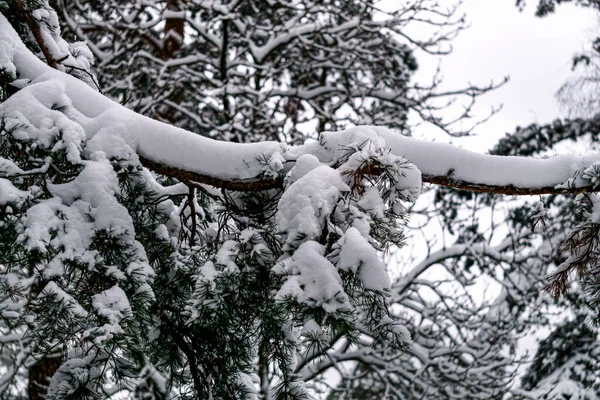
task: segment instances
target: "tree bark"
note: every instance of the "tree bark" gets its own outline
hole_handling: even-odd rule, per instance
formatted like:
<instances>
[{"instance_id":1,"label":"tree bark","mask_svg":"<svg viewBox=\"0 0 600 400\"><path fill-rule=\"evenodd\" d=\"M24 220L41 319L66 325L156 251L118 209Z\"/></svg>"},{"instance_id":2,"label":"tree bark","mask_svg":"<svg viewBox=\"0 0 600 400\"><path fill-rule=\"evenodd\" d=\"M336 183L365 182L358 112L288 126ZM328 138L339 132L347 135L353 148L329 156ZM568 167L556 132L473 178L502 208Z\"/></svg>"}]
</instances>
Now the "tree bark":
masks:
<instances>
[{"instance_id":1,"label":"tree bark","mask_svg":"<svg viewBox=\"0 0 600 400\"><path fill-rule=\"evenodd\" d=\"M44 41L38 24L31 14L30 10L26 10L21 0L13 0L16 6L22 16L25 20L44 56L48 65L53 68L57 68L57 62L46 45Z\"/></svg>"},{"instance_id":2,"label":"tree bark","mask_svg":"<svg viewBox=\"0 0 600 400\"><path fill-rule=\"evenodd\" d=\"M162 38L162 48L158 49L162 59L166 61L174 59L182 47L184 38L185 19L178 17L175 18L166 18ZM172 125L176 125L177 119L177 111L171 107L164 104L157 108L156 118ZM182 88L175 88L169 97L169 100L178 105L182 103L183 99ZM182 11L180 4L182 0L167 0L166 7L167 11L175 12Z\"/></svg>"},{"instance_id":3,"label":"tree bark","mask_svg":"<svg viewBox=\"0 0 600 400\"><path fill-rule=\"evenodd\" d=\"M171 60L175 54L181 49L184 36L184 18L167 18L165 22L163 48L163 60ZM181 0L168 0L165 8L169 11L182 11L179 4Z\"/></svg>"},{"instance_id":4,"label":"tree bark","mask_svg":"<svg viewBox=\"0 0 600 400\"><path fill-rule=\"evenodd\" d=\"M62 362L61 357L55 356L56 357L44 356L32 366L29 369L28 395L30 400L45 400L49 381L60 366Z\"/></svg>"}]
</instances>

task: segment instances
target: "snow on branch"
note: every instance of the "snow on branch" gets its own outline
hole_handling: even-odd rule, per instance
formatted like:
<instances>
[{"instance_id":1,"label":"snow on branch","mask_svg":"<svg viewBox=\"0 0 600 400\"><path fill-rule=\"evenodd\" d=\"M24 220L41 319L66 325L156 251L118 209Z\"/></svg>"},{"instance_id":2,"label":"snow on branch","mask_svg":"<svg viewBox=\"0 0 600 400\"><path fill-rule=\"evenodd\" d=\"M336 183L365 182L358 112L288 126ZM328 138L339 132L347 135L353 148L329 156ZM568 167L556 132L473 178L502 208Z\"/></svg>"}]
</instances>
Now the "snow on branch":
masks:
<instances>
[{"instance_id":1,"label":"snow on branch","mask_svg":"<svg viewBox=\"0 0 600 400\"><path fill-rule=\"evenodd\" d=\"M308 142L303 145L290 147L278 142L266 142L246 144L216 141L176 127L142 116L107 98L83 82L45 64L27 49L4 16L0 16L0 68L18 78L18 86L26 86L2 104L5 110L23 115L32 121L44 114L44 110L62 109L64 116L80 126L89 140L99 134L108 142L106 146L101 146L103 151L120 152L126 147L132 149L149 169L188 182L196 182L230 190L251 191L282 187L284 175L302 154L312 154L325 164L336 166L345 149L362 145L367 142L378 142L378 147L388 149L393 155L404 157L420 169L423 181L466 190L513 195L590 192L598 189L597 181L588 173L593 164L600 161L600 154L585 156L558 156L546 159L485 155L472 152L449 145L421 141L403 136L386 128L362 126L338 132L322 133L320 142Z\"/></svg>"}]
</instances>

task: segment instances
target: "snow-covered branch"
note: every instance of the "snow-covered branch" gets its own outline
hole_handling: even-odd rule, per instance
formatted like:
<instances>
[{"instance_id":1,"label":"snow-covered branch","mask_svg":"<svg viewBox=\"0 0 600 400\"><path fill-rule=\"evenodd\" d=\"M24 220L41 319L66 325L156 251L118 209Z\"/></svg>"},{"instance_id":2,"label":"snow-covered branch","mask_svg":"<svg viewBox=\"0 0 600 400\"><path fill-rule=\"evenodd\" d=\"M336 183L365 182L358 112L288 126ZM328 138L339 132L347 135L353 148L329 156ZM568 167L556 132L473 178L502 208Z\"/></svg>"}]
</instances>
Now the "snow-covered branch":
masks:
<instances>
[{"instance_id":1,"label":"snow-covered branch","mask_svg":"<svg viewBox=\"0 0 600 400\"><path fill-rule=\"evenodd\" d=\"M546 159L494 156L475 153L449 145L412 139L385 128L362 126L336 132L322 133L320 143L310 142L297 146L288 146L275 142L245 144L216 141L140 115L112 101L77 79L53 69L35 57L24 45L3 15L0 19L0 37L3 44L0 57L3 68L19 77L19 83L25 87L2 106L31 118L36 106L50 110L57 105L66 107L65 116L78 124L90 139L102 130L109 131L134 150L149 168L181 180L208 184L227 189L246 191L281 187L284 173L301 154L313 154L323 163L334 166L346 147L360 145L370 141L380 142L395 155L404 157L416 165L422 173L423 181L473 191L519 195L554 193L578 193L597 190L595 183L571 179L577 172L600 160L600 155L596 154L583 157L573 156L558 156Z\"/></svg>"}]
</instances>

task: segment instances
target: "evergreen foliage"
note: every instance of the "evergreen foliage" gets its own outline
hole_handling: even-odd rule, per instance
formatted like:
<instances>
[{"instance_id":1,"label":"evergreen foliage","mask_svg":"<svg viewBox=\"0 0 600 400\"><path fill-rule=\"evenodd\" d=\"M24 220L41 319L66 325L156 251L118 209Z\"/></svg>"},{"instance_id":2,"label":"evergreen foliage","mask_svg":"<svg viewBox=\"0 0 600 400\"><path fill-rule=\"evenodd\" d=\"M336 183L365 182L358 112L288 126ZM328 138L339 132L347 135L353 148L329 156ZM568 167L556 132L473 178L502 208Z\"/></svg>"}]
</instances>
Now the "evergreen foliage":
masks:
<instances>
[{"instance_id":1,"label":"evergreen foliage","mask_svg":"<svg viewBox=\"0 0 600 400\"><path fill-rule=\"evenodd\" d=\"M548 337L519 389L512 386L521 358L514 353L519 339L535 326L551 324L545 312L551 307L594 308L597 283L587 269L597 256L596 247L581 265L581 283L591 296L575 302L568 294L557 302L543 292L547 272L568 262L558 245L570 230L572 255L597 235L596 196L583 197L590 209L574 218L575 205L563 196L550 196L541 206L521 205L508 211L509 238L492 246L495 229L485 229L477 216L483 206L495 210L501 204L492 196L444 190L436 191L433 211L411 206L421 191L420 172L407 160L391 153L373 131L356 129L349 143L339 143L326 132L312 145L315 152L331 156L325 164L312 153L299 155L292 168L277 152L249 161L260 165L265 176L283 179L282 188L240 193L162 176L144 168L135 150L117 133L97 126L94 134L57 83L30 83L11 68L11 59L0 62L0 398L97 399L120 397L140 399L193 398L307 398L322 394L333 398L401 398L412 399L499 398L530 395L558 375L586 389L594 385L596 333L580 316ZM438 81L426 89L408 83L417 66L412 47L397 40L395 34L428 51L452 38L463 22L432 2L421 0L379 21L373 1L311 2L81 1L1 1L0 10L33 53L140 113L213 137L240 142L273 139L297 142L308 123L320 131L364 123L391 126L408 135L407 110L447 131L451 127L435 116ZM391 282L378 254L404 245L407 213L440 216L452 245L430 248L428 256ZM574 120L543 127L532 125L498 144L497 153L534 155L565 139L596 132L596 120ZM446 31L426 42L415 42L401 31L412 20L443 26ZM482 276L495 281L501 292L492 299L474 300L472 289ZM593 183L598 176L594 165L573 178ZM333 384L326 374L337 372L340 382ZM546 228L541 233L531 229L532 221ZM464 92L474 97L490 87ZM69 44L63 37L88 41ZM38 29L46 48L34 36Z\"/></svg>"},{"instance_id":2,"label":"evergreen foliage","mask_svg":"<svg viewBox=\"0 0 600 400\"><path fill-rule=\"evenodd\" d=\"M540 0L537 4L536 12L536 16L540 17L544 17L555 12L557 7L555 6L565 3L573 3L579 6L585 7L596 8L600 7L600 2L597 0ZM520 7L525 6L527 2L524 0L516 0L516 5Z\"/></svg>"},{"instance_id":3,"label":"evergreen foliage","mask_svg":"<svg viewBox=\"0 0 600 400\"><path fill-rule=\"evenodd\" d=\"M296 373L297 358L315 351L327 337L345 337L354 342L363 329L371 333L375 344L400 351L408 346L408 332L388 317L389 279L375 252L401 240L402 201L413 201L420 190L411 164L386 152L368 138L348 145L331 167L316 167L314 155L301 157L289 174L284 189L255 194L228 192L215 193L191 184L172 183L143 169L135 152L110 132L102 129L89 141L67 98L59 95L57 103L47 104L31 91L21 89L0 105L2 121L2 210L3 238L1 259L3 282L7 294L2 303L3 364L2 397L22 396L28 378L30 386L47 386L46 399L99 398L123 392L135 397L228 398L256 397L257 372L264 374L261 389L280 398L307 398L306 382ZM33 376L31 370L50 359L58 360L50 376ZM375 179L368 172L375 166L385 171ZM28 104L30 113L24 116L18 104ZM52 94L55 88L49 83L45 89ZM10 76L4 87L16 81Z\"/></svg>"}]
</instances>

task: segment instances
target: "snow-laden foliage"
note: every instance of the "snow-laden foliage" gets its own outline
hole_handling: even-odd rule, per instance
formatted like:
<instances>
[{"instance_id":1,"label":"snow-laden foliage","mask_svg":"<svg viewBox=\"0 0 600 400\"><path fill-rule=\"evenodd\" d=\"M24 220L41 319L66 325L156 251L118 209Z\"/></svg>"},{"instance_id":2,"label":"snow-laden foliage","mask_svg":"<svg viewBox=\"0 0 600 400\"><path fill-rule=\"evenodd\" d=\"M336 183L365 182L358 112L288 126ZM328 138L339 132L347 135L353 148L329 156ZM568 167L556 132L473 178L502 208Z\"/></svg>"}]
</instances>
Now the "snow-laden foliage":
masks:
<instances>
[{"instance_id":1,"label":"snow-laden foliage","mask_svg":"<svg viewBox=\"0 0 600 400\"><path fill-rule=\"evenodd\" d=\"M259 363L268 361L265 373L279 376L274 392L294 399L308 393L301 376L296 375L297 357L311 350L316 323L322 337L356 337L363 328L378 342L402 350L410 344L407 330L390 321L386 304L392 286L377 251L402 241L402 202L415 200L420 190L420 174L411 163L386 151L385 142L372 130L357 131L360 142L350 142L341 150L317 144L332 162L328 166L307 153L287 173L285 189L253 194L234 192L209 193L199 186L171 185L143 168L134 150L111 130L99 128L92 136L80 121L91 123L74 108L61 83L46 82L25 87L0 105L3 248L0 254L4 284L9 294L2 302L3 365L10 370L2 378L2 394L18 396L27 367L56 357L60 362L48 385L47 398L88 397L119 391L151 390L186 397L230 397L253 396ZM301 332L305 323L314 328Z\"/></svg>"},{"instance_id":2,"label":"snow-laden foliage","mask_svg":"<svg viewBox=\"0 0 600 400\"><path fill-rule=\"evenodd\" d=\"M14 23L14 27L22 39L40 58L45 59L49 55L57 63L56 68L62 71L77 77L92 86L97 87L95 76L91 73L91 68L94 62L94 56L85 42L81 41L68 42L62 38L59 17L47 0L32 0L23 2L27 8L31 24L40 27L39 34L46 48L41 49L32 30L28 28L22 12L10 2L0 2L0 10L8 19ZM18 80L16 68L3 52L4 59L0 60L2 64L1 74L5 75L5 79L9 80L13 89L25 86L28 82L24 80ZM5 85L0 90L1 98L4 99L8 94L3 92L11 89ZM2 43L5 52L10 44L9 40Z\"/></svg>"},{"instance_id":3,"label":"snow-laden foliage","mask_svg":"<svg viewBox=\"0 0 600 400\"><path fill-rule=\"evenodd\" d=\"M439 192L435 200L453 245L429 243L429 254L392 280L380 257L405 242L405 213L432 214L411 206L421 191L421 178L441 177L457 182L533 188L541 186L595 189L598 178L596 157L559 157L548 160L509 159L475 154L439 144L424 144L377 126L321 133L318 139L295 147L272 142L243 145L214 142L140 116L98 95L93 70L106 94L145 114L204 134L240 141L268 138L296 140L300 124L316 119L320 129L365 121L404 129L408 107L435 124L446 126L426 112L428 94L407 85L413 61L410 48L393 39L391 32L415 17L410 12L390 14L387 22L377 20L371 2L214 2L67 2L42 0L2 3L0 55L2 98L0 121L0 398L290 398L328 395L332 398L501 398L511 392L516 396L585 394L594 376L593 357L552 355L561 373L550 371L541 356L520 388L513 384L520 358L514 353L518 341L532 326L551 323L543 313L552 302L542 291L547 270L559 265L567 272L582 254L583 288L594 294L595 281L587 268L594 261L598 219L596 195L582 196L588 210L577 221L566 207L520 207L509 212L510 237L500 242L478 225L474 210L462 221L460 207L495 206L490 197ZM594 121L574 121L542 130L533 125L503 144L505 154L540 151L544 146L531 141L546 136L550 143L595 127ZM217 184L236 180L249 186L262 180L279 183L264 190L237 192L194 181L195 175ZM474 300L473 290L481 276L493 280L500 290L492 299ZM149 162L192 172L178 182L142 167ZM85 81L88 87L49 68L23 48L23 41L43 60ZM68 45L61 37L60 22L66 34L85 38L97 64L84 44ZM567 332L596 348L594 333L568 328ZM435 2L420 0L417 9L435 14ZM557 245L566 237L572 257L565 260ZM529 216L552 233L529 230ZM449 38L443 35L419 46L426 49ZM59 19L48 4L60 10Z\"/></svg>"}]
</instances>

